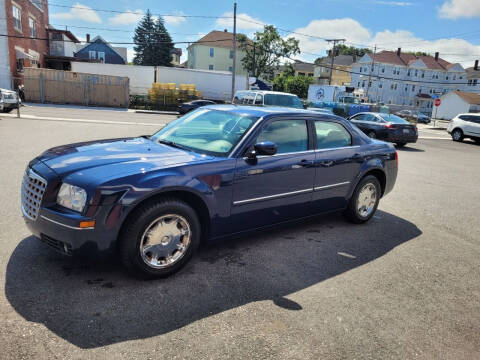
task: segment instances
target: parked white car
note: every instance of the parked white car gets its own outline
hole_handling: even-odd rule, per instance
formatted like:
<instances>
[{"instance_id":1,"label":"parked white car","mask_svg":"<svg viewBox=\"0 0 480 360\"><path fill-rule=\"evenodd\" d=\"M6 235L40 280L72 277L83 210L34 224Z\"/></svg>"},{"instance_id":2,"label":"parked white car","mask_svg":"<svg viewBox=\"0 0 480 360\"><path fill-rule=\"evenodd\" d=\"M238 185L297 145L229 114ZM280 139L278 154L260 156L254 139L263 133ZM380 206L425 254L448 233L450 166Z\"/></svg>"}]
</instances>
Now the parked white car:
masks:
<instances>
[{"instance_id":1,"label":"parked white car","mask_svg":"<svg viewBox=\"0 0 480 360\"><path fill-rule=\"evenodd\" d=\"M293 94L280 92L259 90L246 90L242 91L236 91L233 101L234 104L254 105L261 106L275 106L288 107L299 108L303 109L303 105L301 101L297 95Z\"/></svg>"},{"instance_id":2,"label":"parked white car","mask_svg":"<svg viewBox=\"0 0 480 360\"><path fill-rule=\"evenodd\" d=\"M467 113L465 114L460 114L451 120L447 129L448 133L451 134L453 141L463 141L464 138L472 138L475 142L480 143L480 113Z\"/></svg>"},{"instance_id":3,"label":"parked white car","mask_svg":"<svg viewBox=\"0 0 480 360\"><path fill-rule=\"evenodd\" d=\"M16 92L10 90L4 89L0 89L0 112L9 112L18 107L17 102L17 96Z\"/></svg>"}]
</instances>

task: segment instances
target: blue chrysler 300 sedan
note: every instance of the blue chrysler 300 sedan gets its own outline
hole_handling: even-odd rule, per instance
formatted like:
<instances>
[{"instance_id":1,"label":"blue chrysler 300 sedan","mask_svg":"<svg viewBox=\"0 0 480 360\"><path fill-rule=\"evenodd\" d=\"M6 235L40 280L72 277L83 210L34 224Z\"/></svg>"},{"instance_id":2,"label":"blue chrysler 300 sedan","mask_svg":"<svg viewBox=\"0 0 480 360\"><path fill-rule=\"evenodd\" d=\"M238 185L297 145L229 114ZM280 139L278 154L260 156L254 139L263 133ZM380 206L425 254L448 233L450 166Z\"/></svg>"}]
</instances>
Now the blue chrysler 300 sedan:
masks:
<instances>
[{"instance_id":1,"label":"blue chrysler 300 sedan","mask_svg":"<svg viewBox=\"0 0 480 360\"><path fill-rule=\"evenodd\" d=\"M45 243L64 254L92 256L96 254L117 252L125 265L139 275L149 278L166 276L180 269L190 259L202 240L214 239L324 212L343 210L348 219L355 223L367 222L376 211L379 199L392 189L396 180L398 164L397 153L392 145L369 138L348 121L336 116L286 108L217 105L200 108L178 119L151 136L77 143L49 149L28 164L22 183L22 211L27 225L33 234Z\"/></svg>"}]
</instances>

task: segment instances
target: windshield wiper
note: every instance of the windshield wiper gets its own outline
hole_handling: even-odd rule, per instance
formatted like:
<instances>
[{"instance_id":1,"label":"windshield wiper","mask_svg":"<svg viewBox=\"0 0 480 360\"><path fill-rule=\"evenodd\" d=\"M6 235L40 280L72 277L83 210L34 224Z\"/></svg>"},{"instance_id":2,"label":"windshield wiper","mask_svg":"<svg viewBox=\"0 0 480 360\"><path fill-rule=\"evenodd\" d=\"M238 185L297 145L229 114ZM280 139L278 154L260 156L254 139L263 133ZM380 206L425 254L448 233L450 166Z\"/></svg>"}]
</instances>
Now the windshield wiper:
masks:
<instances>
[{"instance_id":1,"label":"windshield wiper","mask_svg":"<svg viewBox=\"0 0 480 360\"><path fill-rule=\"evenodd\" d=\"M158 140L158 143L164 144L169 146L184 150L189 151L191 151L191 149L187 147L176 143L172 141L166 140Z\"/></svg>"}]
</instances>

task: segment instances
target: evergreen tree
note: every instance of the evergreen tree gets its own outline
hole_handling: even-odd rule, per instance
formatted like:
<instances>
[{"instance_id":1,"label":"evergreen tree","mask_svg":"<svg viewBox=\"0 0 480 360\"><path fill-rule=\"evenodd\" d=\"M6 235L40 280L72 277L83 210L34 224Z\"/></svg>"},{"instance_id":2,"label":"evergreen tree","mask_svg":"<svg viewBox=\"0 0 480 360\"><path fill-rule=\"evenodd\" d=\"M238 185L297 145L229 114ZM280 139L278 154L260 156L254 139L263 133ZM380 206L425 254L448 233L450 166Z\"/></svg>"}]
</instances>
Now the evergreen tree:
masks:
<instances>
[{"instance_id":1,"label":"evergreen tree","mask_svg":"<svg viewBox=\"0 0 480 360\"><path fill-rule=\"evenodd\" d=\"M134 46L135 56L133 61L135 65L154 66L172 66L171 63L173 47L172 40L166 29L162 18L154 19L149 10L147 12L136 28L133 40L136 45Z\"/></svg>"}]
</instances>

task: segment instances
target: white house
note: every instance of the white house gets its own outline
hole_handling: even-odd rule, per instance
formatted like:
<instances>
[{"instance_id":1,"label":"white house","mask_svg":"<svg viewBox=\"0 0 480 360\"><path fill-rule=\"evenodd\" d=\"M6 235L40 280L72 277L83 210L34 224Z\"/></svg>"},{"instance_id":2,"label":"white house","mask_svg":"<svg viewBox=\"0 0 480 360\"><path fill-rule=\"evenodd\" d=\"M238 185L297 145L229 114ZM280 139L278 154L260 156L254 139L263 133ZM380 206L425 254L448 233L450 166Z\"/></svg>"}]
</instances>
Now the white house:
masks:
<instances>
[{"instance_id":1,"label":"white house","mask_svg":"<svg viewBox=\"0 0 480 360\"><path fill-rule=\"evenodd\" d=\"M0 88L11 89L12 84L11 77L10 68L9 55L8 38L5 36L1 36L0 39ZM5 21L6 17L6 11L5 0L0 0L0 20L0 34L7 34L7 21Z\"/></svg>"},{"instance_id":2,"label":"white house","mask_svg":"<svg viewBox=\"0 0 480 360\"><path fill-rule=\"evenodd\" d=\"M452 91L440 97L441 103L438 109L434 110L433 114L436 118L441 119L450 120L459 114L464 113L480 112L480 94L473 93L460 91Z\"/></svg>"},{"instance_id":3,"label":"white house","mask_svg":"<svg viewBox=\"0 0 480 360\"><path fill-rule=\"evenodd\" d=\"M352 67L352 86L363 89L370 100L374 102L382 102L388 104L396 104L416 107L423 112L428 113L432 111L434 99L450 91L463 89L466 82L466 74L464 68L459 64L452 64L440 58L438 52L433 56L418 56L408 53L402 53L400 48L396 51L382 51L376 54L366 54L356 63Z\"/></svg>"},{"instance_id":4,"label":"white house","mask_svg":"<svg viewBox=\"0 0 480 360\"><path fill-rule=\"evenodd\" d=\"M479 93L480 95L480 73L479 60L476 60L473 67L467 68L466 71L467 79L467 83L464 88L464 91L471 92Z\"/></svg>"}]
</instances>

